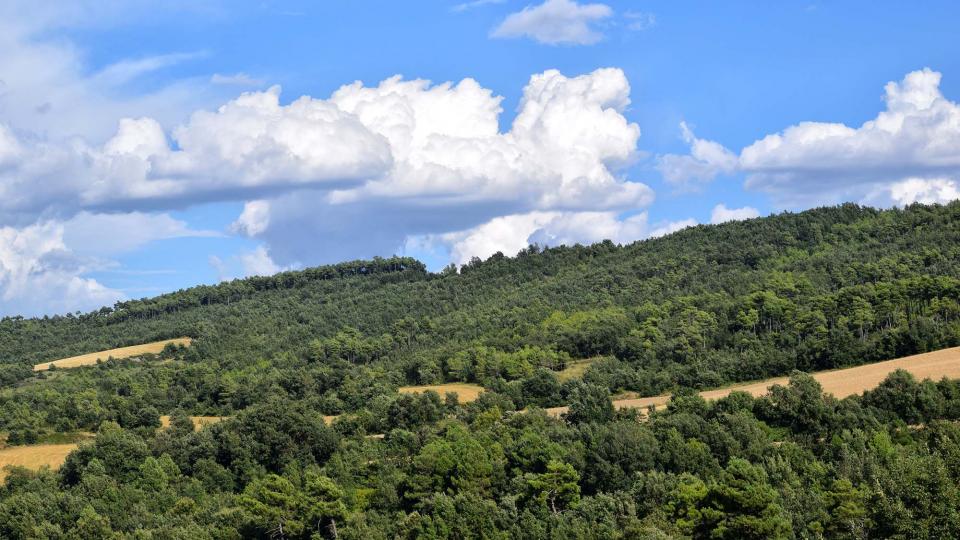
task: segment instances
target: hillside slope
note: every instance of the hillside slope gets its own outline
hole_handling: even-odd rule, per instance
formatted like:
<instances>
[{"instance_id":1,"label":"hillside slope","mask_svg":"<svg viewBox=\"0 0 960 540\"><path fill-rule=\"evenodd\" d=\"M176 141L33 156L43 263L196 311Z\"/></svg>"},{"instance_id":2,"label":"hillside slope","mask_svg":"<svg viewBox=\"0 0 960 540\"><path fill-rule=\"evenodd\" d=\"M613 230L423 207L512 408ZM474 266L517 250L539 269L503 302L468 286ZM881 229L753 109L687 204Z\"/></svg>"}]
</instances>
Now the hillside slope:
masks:
<instances>
[{"instance_id":1,"label":"hillside slope","mask_svg":"<svg viewBox=\"0 0 960 540\"><path fill-rule=\"evenodd\" d=\"M324 413L334 414L354 409L391 385L472 382L495 388L523 404L558 405L562 393L541 388L539 396L524 391L539 367L556 369L570 359L603 356L586 374L587 380L610 388L654 395L681 386L706 387L788 374L792 370L816 371L899 357L960 344L960 204L881 211L850 205L712 226L698 226L666 237L619 247L610 243L527 251L514 258L498 256L466 265L457 273L428 273L417 260L399 258L362 261L194 288L151 299L127 302L86 315L35 319L6 318L0 326L0 381L10 383L31 376L24 367L67 356L189 335L195 343L182 357L196 379L218 373L210 388L173 398L146 398L163 410L185 405L206 414L227 414L256 400L244 387L279 385L295 371L302 380L296 392L325 396ZM122 366L136 375L129 384L168 385L183 376L183 366ZM344 362L357 388L323 374L331 362Z\"/></svg>"},{"instance_id":2,"label":"hillside slope","mask_svg":"<svg viewBox=\"0 0 960 540\"><path fill-rule=\"evenodd\" d=\"M906 371L894 371L870 391L839 400L825 394L817 379L803 373L852 366L960 345L960 204L881 211L850 205L692 229L623 247L610 244L526 250L515 258L497 256L436 274L407 257L359 261L190 289L80 315L0 321L0 433L6 434L4 454L11 464L60 466L57 471L10 468L0 492L0 538L687 538L960 538L960 380L919 381ZM33 372L33 364L185 336L192 344L86 366ZM609 397L624 390L646 397L672 393L671 405L641 421L630 410L617 410ZM789 375L766 396L737 393L708 402L696 390ZM425 387L471 389L470 401L421 391ZM97 433L74 451L56 444ZM569 406L560 419L540 409ZM46 450L57 450L42 461L24 459ZM884 364L853 369L874 375ZM198 431L194 418L211 420Z\"/></svg>"}]
</instances>

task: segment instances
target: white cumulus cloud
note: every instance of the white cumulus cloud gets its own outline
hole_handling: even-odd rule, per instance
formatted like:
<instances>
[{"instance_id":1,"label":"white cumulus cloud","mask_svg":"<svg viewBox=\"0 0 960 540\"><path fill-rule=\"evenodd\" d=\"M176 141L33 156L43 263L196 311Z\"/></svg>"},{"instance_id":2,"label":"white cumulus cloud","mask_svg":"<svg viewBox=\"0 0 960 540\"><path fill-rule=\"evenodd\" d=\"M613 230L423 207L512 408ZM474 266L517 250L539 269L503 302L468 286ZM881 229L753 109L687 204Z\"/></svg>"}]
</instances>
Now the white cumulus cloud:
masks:
<instances>
[{"instance_id":1,"label":"white cumulus cloud","mask_svg":"<svg viewBox=\"0 0 960 540\"><path fill-rule=\"evenodd\" d=\"M886 109L857 128L836 123L806 122L789 127L779 133L766 136L744 149L740 157L740 167L748 173L747 187L767 192L785 203L836 202L845 199L861 199L868 193L890 188L893 184L910 179L956 179L960 174L960 105L946 98L940 91L941 74L928 68L907 74L902 81L888 83L885 88Z\"/></svg>"},{"instance_id":2,"label":"white cumulus cloud","mask_svg":"<svg viewBox=\"0 0 960 540\"><path fill-rule=\"evenodd\" d=\"M254 225L255 235L267 242L275 259L284 263L327 261L389 253L400 249L409 237L467 230L498 217L543 212L621 212L643 208L653 201L653 192L646 185L626 180L617 170L634 160L640 129L621 114L629 102L629 83L619 69L601 69L586 75L569 78L553 70L531 76L512 126L506 132L500 129L501 98L471 79L432 86L428 81L391 78L372 88L356 83L337 90L330 101L389 143L393 162L387 171L357 187L326 192L298 192L270 198L268 216L258 208L246 208L235 229L251 234L251 224L268 223L265 227Z\"/></svg>"},{"instance_id":3,"label":"white cumulus cloud","mask_svg":"<svg viewBox=\"0 0 960 540\"><path fill-rule=\"evenodd\" d=\"M613 10L607 5L598 3L588 4L579 4L572 0L546 0L543 4L525 7L522 11L510 14L491 33L492 37L501 38L510 38L527 37L541 43L552 45L587 45L596 43L604 38L603 33L596 27L597 23L613 16Z\"/></svg>"},{"instance_id":4,"label":"white cumulus cloud","mask_svg":"<svg viewBox=\"0 0 960 540\"><path fill-rule=\"evenodd\" d=\"M690 145L690 155L667 154L659 157L657 161L657 167L667 182L686 188L694 188L699 183L711 181L720 174L730 174L736 170L738 163L738 156L721 145L713 141L697 138L685 122L681 122L680 126L683 140Z\"/></svg>"},{"instance_id":5,"label":"white cumulus cloud","mask_svg":"<svg viewBox=\"0 0 960 540\"><path fill-rule=\"evenodd\" d=\"M732 221L739 221L759 217L760 213L757 209L747 206L739 208L729 208L725 205L721 203L714 207L711 214L711 224L717 224Z\"/></svg>"},{"instance_id":6,"label":"white cumulus cloud","mask_svg":"<svg viewBox=\"0 0 960 540\"><path fill-rule=\"evenodd\" d=\"M691 146L690 155L667 155L658 157L658 166L666 181L680 185L711 180L721 173L741 172L746 175L746 188L767 192L777 205L783 207L803 207L837 203L851 200L885 205L924 201L944 201L954 199L956 182L960 179L960 104L945 97L940 90L941 74L928 68L908 73L901 81L889 82L885 87L885 109L874 118L855 128L841 123L802 122L761 138L741 151L738 157L718 143L696 138L684 125L684 137Z\"/></svg>"},{"instance_id":7,"label":"white cumulus cloud","mask_svg":"<svg viewBox=\"0 0 960 540\"><path fill-rule=\"evenodd\" d=\"M642 212L622 218L615 212L537 212L496 217L485 223L469 229L415 239L414 245L419 246L443 245L449 250L452 260L462 265L474 257L484 259L497 252L512 256L533 243L543 246L586 244L609 240L622 245L645 238L662 236L698 224L693 219L649 225L647 212Z\"/></svg>"},{"instance_id":8,"label":"white cumulus cloud","mask_svg":"<svg viewBox=\"0 0 960 540\"><path fill-rule=\"evenodd\" d=\"M156 240L186 237L213 236L217 232L193 230L184 222L165 214L130 213L120 214L96 214L83 212L66 221L44 220L24 227L0 226L0 316L50 314L94 309L126 298L123 292L105 286L85 275L93 271L116 268L116 263L109 258L143 247Z\"/></svg>"},{"instance_id":9,"label":"white cumulus cloud","mask_svg":"<svg viewBox=\"0 0 960 540\"><path fill-rule=\"evenodd\" d=\"M270 217L270 202L265 200L246 201L240 216L230 226L230 231L250 236L255 236L265 231L269 225Z\"/></svg>"},{"instance_id":10,"label":"white cumulus cloud","mask_svg":"<svg viewBox=\"0 0 960 540\"><path fill-rule=\"evenodd\" d=\"M240 258L244 271L247 276L254 276L252 275L265 276L275 274L284 269L273 261L267 250L264 246L259 246L253 250L242 254L241 253Z\"/></svg>"},{"instance_id":11,"label":"white cumulus cloud","mask_svg":"<svg viewBox=\"0 0 960 540\"><path fill-rule=\"evenodd\" d=\"M122 293L105 287L94 280L81 277L88 269L84 260L69 251L63 239L64 229L62 224L47 222L22 228L0 227L0 315L32 315L55 312L61 313L78 309L89 309L113 303L123 297Z\"/></svg>"},{"instance_id":12,"label":"white cumulus cloud","mask_svg":"<svg viewBox=\"0 0 960 540\"><path fill-rule=\"evenodd\" d=\"M890 199L896 204L901 206L916 203L930 204L939 203L946 203L960 198L960 186L956 180L944 178L910 178L890 185L888 189Z\"/></svg>"}]
</instances>

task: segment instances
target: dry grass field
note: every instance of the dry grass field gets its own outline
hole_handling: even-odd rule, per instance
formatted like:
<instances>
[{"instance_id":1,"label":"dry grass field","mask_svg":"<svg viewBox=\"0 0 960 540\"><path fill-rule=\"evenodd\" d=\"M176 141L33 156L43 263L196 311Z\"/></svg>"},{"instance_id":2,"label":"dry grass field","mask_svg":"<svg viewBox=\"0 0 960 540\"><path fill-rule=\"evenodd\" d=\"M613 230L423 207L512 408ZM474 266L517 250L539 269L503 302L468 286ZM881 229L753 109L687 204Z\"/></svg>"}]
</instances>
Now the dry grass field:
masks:
<instances>
[{"instance_id":1,"label":"dry grass field","mask_svg":"<svg viewBox=\"0 0 960 540\"><path fill-rule=\"evenodd\" d=\"M927 379L960 378L960 346L933 352L914 355L892 360L843 369L814 373L814 378L822 385L824 392L842 398L861 393L876 387L891 373L898 369L903 369L911 373L919 380ZM759 396L767 393L771 386L788 384L788 377L780 377L757 382L740 384L718 389L704 391L700 393L706 400L714 400L722 398L734 391L745 391L754 396ZM646 408L652 405L659 408L665 406L670 398L669 394L653 397L613 400L615 408ZM567 412L567 407L554 407L546 410L550 414L556 416Z\"/></svg>"},{"instance_id":2,"label":"dry grass field","mask_svg":"<svg viewBox=\"0 0 960 540\"><path fill-rule=\"evenodd\" d=\"M457 393L460 403L466 403L474 401L485 388L477 385L464 383L447 383L449 384L418 386L411 386L401 387L397 390L401 393L420 393L432 390L436 392L442 397L447 393Z\"/></svg>"},{"instance_id":3,"label":"dry grass field","mask_svg":"<svg viewBox=\"0 0 960 540\"><path fill-rule=\"evenodd\" d=\"M59 468L64 462L68 454L77 447L78 443L65 443L63 444L46 444L23 446L16 446L0 449L0 482L4 481L7 475L7 466L21 466L33 470L37 470L45 466L55 469Z\"/></svg>"},{"instance_id":4,"label":"dry grass field","mask_svg":"<svg viewBox=\"0 0 960 540\"><path fill-rule=\"evenodd\" d=\"M581 378L586 371L596 360L592 358L590 359L579 360L568 362L565 368L557 373L557 377L561 382L565 382L569 380Z\"/></svg>"},{"instance_id":5,"label":"dry grass field","mask_svg":"<svg viewBox=\"0 0 960 540\"><path fill-rule=\"evenodd\" d=\"M225 416L189 416L194 425L194 429L198 431L205 426L217 423L229 417ZM162 430L170 426L170 416L166 415L160 416L161 426Z\"/></svg>"},{"instance_id":6,"label":"dry grass field","mask_svg":"<svg viewBox=\"0 0 960 540\"><path fill-rule=\"evenodd\" d=\"M59 369L96 365L98 360L105 361L109 358L122 359L149 353L156 354L160 353L167 344L183 345L188 346L192 343L192 338L181 338L159 341L140 345L124 347L65 358L49 362L34 365L33 371L44 371L49 370L52 364Z\"/></svg>"}]
</instances>

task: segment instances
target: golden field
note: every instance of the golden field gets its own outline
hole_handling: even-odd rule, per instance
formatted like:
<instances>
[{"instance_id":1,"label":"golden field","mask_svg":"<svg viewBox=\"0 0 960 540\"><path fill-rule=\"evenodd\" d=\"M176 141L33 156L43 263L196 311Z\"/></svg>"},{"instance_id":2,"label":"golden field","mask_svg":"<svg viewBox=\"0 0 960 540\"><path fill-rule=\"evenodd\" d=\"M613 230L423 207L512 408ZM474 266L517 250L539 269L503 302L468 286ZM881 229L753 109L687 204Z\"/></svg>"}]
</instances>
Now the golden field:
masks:
<instances>
[{"instance_id":1,"label":"golden field","mask_svg":"<svg viewBox=\"0 0 960 540\"><path fill-rule=\"evenodd\" d=\"M449 384L399 387L398 391L401 393L420 393L428 391L435 391L442 397L447 393L456 393L461 403L471 402L477 399L481 392L485 389L479 385L464 383L447 383Z\"/></svg>"},{"instance_id":2,"label":"golden field","mask_svg":"<svg viewBox=\"0 0 960 540\"><path fill-rule=\"evenodd\" d=\"M848 368L814 373L813 377L822 385L824 392L842 398L861 393L876 387L891 373L898 369L903 369L914 375L918 380L929 379L938 380L944 377L951 378L960 378L960 347L946 349ZM771 386L788 384L788 377L779 377L757 382L738 384L720 389L708 390L699 393L707 400L721 399L734 391L745 391L756 397L766 394ZM613 404L616 409L629 408L665 407L670 398L670 394L650 397L614 400ZM554 407L546 410L550 414L556 416L567 412L568 407Z\"/></svg>"},{"instance_id":3,"label":"golden field","mask_svg":"<svg viewBox=\"0 0 960 540\"><path fill-rule=\"evenodd\" d=\"M228 418L227 416L189 416L194 425L194 429L198 431L205 426L214 424ZM160 416L161 426L164 429L170 426L171 417L167 415Z\"/></svg>"},{"instance_id":4,"label":"golden field","mask_svg":"<svg viewBox=\"0 0 960 540\"><path fill-rule=\"evenodd\" d=\"M78 447L78 443L65 443L63 444L45 444L22 446L16 446L0 449L0 482L4 481L8 473L6 466L19 466L34 470L38 470L45 466L55 470L63 464L68 454Z\"/></svg>"},{"instance_id":5,"label":"golden field","mask_svg":"<svg viewBox=\"0 0 960 540\"><path fill-rule=\"evenodd\" d=\"M109 358L120 359L133 357L145 354L159 354L167 344L190 346L193 338L184 337L125 347L118 348L75 356L37 364L32 367L35 372L49 370L51 365L59 369L96 365L98 360L105 361Z\"/></svg>"}]
</instances>

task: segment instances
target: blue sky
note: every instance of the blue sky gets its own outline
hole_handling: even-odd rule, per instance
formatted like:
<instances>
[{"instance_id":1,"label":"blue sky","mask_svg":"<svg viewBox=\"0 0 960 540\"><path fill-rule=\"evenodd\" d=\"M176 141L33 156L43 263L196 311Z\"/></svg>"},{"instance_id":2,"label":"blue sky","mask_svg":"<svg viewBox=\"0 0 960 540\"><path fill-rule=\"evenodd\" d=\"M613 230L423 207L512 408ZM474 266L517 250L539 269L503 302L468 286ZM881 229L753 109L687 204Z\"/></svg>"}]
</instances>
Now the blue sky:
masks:
<instances>
[{"instance_id":1,"label":"blue sky","mask_svg":"<svg viewBox=\"0 0 960 540\"><path fill-rule=\"evenodd\" d=\"M502 250L509 255L525 244L636 240L687 226L849 201L880 206L950 200L960 195L960 48L956 35L960 6L954 2L700 2L532 0L380 2L171 2L162 10L146 2L63 1L50 3L11 2L0 13L0 197L0 305L0 315L53 313L77 310L223 279L376 255L407 254L423 258L433 268Z\"/></svg>"}]
</instances>

